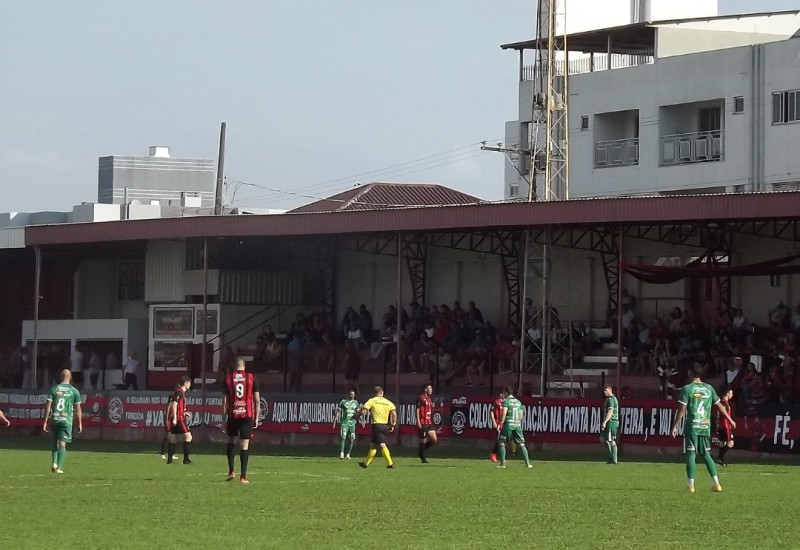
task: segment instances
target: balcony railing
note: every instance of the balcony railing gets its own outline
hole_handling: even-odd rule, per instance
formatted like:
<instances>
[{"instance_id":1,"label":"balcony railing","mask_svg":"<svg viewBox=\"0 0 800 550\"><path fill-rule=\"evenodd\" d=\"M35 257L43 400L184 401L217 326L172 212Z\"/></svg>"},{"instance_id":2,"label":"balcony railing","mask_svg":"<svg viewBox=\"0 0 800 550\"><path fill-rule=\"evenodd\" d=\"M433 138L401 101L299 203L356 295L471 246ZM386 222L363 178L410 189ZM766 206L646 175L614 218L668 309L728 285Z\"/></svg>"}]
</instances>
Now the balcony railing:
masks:
<instances>
[{"instance_id":1,"label":"balcony railing","mask_svg":"<svg viewBox=\"0 0 800 550\"><path fill-rule=\"evenodd\" d=\"M720 161L724 161L724 130L709 131L669 135L661 137L661 152L660 165L670 165Z\"/></svg>"},{"instance_id":2,"label":"balcony railing","mask_svg":"<svg viewBox=\"0 0 800 550\"><path fill-rule=\"evenodd\" d=\"M616 166L630 166L639 164L639 138L627 138L629 139L613 140L596 142L594 147L595 151L595 159L594 164L595 168L602 168Z\"/></svg>"},{"instance_id":3,"label":"balcony railing","mask_svg":"<svg viewBox=\"0 0 800 550\"><path fill-rule=\"evenodd\" d=\"M581 53L579 58L569 60L569 75L582 74L598 71L631 67L654 63L655 59L653 49L645 50L632 50L628 52L610 54L595 54L593 58ZM537 64L523 65L522 80L526 81L535 80ZM565 64L564 60L556 60L555 66L558 77L564 75ZM542 76L546 76L546 67L543 67Z\"/></svg>"}]
</instances>

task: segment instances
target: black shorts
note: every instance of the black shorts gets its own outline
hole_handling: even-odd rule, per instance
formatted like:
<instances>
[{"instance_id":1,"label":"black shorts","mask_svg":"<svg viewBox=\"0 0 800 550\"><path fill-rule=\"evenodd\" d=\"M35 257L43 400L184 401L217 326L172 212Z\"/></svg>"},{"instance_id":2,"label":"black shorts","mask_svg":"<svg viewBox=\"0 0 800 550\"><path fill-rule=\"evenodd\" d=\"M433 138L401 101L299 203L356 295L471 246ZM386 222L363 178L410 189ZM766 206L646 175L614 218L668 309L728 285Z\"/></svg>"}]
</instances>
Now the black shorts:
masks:
<instances>
[{"instance_id":1,"label":"black shorts","mask_svg":"<svg viewBox=\"0 0 800 550\"><path fill-rule=\"evenodd\" d=\"M427 437L429 431L435 431L435 426L428 424L423 424L422 427L419 432L419 438L423 438Z\"/></svg>"},{"instance_id":2,"label":"black shorts","mask_svg":"<svg viewBox=\"0 0 800 550\"><path fill-rule=\"evenodd\" d=\"M180 435L185 434L190 432L188 425L184 422L178 422L170 428L169 433L171 434Z\"/></svg>"},{"instance_id":3,"label":"black shorts","mask_svg":"<svg viewBox=\"0 0 800 550\"><path fill-rule=\"evenodd\" d=\"M733 440L734 438L732 430L728 429L720 428L717 432L718 438L721 443L724 442L726 443Z\"/></svg>"},{"instance_id":4,"label":"black shorts","mask_svg":"<svg viewBox=\"0 0 800 550\"><path fill-rule=\"evenodd\" d=\"M384 424L372 424L372 444L378 444L385 443L385 436L388 431L388 425Z\"/></svg>"},{"instance_id":5,"label":"black shorts","mask_svg":"<svg viewBox=\"0 0 800 550\"><path fill-rule=\"evenodd\" d=\"M241 439L252 439L253 418L229 418L227 422L226 431L229 437L235 437L237 436Z\"/></svg>"}]
</instances>

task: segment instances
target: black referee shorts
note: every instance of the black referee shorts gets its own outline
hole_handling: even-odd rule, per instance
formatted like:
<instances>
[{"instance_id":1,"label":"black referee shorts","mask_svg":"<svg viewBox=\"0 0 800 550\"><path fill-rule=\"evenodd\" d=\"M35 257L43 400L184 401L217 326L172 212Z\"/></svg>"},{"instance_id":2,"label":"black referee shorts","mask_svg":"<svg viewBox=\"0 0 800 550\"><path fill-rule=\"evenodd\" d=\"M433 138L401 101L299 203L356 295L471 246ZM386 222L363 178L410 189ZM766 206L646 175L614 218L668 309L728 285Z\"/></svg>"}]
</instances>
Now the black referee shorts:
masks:
<instances>
[{"instance_id":1,"label":"black referee shorts","mask_svg":"<svg viewBox=\"0 0 800 550\"><path fill-rule=\"evenodd\" d=\"M388 431L388 425L384 424L372 424L372 444L380 444L385 443L385 436Z\"/></svg>"}]
</instances>

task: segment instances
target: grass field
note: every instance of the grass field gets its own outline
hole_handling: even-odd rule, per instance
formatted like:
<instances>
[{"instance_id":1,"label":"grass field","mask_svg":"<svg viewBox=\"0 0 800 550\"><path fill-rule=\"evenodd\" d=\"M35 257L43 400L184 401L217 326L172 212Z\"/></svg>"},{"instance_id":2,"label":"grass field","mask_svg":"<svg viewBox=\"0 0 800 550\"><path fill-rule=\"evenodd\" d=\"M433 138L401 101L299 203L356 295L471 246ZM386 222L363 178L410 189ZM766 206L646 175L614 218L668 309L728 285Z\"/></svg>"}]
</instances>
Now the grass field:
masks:
<instances>
[{"instance_id":1,"label":"grass field","mask_svg":"<svg viewBox=\"0 0 800 550\"><path fill-rule=\"evenodd\" d=\"M250 460L250 486L225 482L226 466L223 447L200 447L192 465L166 465L151 445L77 441L70 448L62 475L50 474L48 438L0 439L0 492L2 496L0 548L110 549L115 548L357 548L361 549L472 548L796 548L800 547L800 471L796 465L739 463L720 470L724 493L713 494L704 467L698 464L698 493L689 495L684 489L684 469L678 456L662 458L666 463L639 458L613 466L605 465L599 451L592 456L534 455L534 469L527 470L520 459L510 459L507 470L498 470L480 453L446 456L434 448L429 465L421 465L417 458L398 452L396 470L387 470L380 455L366 471L356 465L366 447L360 445L352 461L340 461L312 448L255 447Z\"/></svg>"}]
</instances>

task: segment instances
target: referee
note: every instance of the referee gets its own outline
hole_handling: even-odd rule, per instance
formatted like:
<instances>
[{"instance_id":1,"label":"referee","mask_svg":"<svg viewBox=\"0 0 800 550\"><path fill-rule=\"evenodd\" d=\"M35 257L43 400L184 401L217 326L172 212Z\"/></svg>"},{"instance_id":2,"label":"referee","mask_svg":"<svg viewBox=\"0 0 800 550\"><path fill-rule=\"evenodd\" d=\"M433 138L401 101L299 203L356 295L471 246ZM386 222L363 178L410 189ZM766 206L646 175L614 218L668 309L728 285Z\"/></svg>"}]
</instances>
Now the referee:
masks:
<instances>
[{"instance_id":1,"label":"referee","mask_svg":"<svg viewBox=\"0 0 800 550\"><path fill-rule=\"evenodd\" d=\"M385 433L394 431L397 423L397 414L395 405L389 400L384 397L383 389L379 386L374 386L374 392L375 396L364 403L359 415L370 413L372 422L372 438L370 448L367 456L365 462L359 462L359 466L366 469L375 457L379 446L382 456L386 459L388 469L394 469L394 464L390 453L385 441Z\"/></svg>"}]
</instances>

